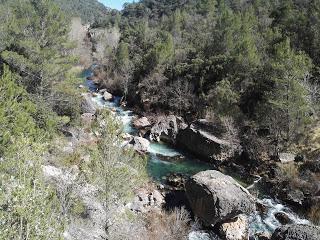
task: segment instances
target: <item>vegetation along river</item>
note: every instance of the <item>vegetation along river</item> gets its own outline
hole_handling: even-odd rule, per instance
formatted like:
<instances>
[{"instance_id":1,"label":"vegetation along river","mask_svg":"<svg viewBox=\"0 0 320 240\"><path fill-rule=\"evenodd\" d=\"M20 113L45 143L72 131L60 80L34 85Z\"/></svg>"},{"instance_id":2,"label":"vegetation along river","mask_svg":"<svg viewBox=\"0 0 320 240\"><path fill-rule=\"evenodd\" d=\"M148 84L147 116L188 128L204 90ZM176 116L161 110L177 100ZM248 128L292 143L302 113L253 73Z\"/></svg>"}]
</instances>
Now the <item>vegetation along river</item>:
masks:
<instances>
[{"instance_id":1,"label":"vegetation along river","mask_svg":"<svg viewBox=\"0 0 320 240\"><path fill-rule=\"evenodd\" d=\"M162 142L157 143L153 141L150 145L148 153L148 175L155 181L162 182L168 174L175 173L181 173L189 176L205 170L214 169L211 165L198 160L193 156L179 150ZM299 218L293 211L278 201L260 193L258 202L267 207L267 211L263 214L257 211L250 217L250 237L258 233L271 233L278 227L282 224L276 219L275 214L278 213L285 213L293 223L307 224L311 223L307 220ZM125 109L120 105L120 101L121 97L116 97L111 101L104 101L102 94L96 94L92 98L94 102L101 107L112 109L115 111L117 116L124 126L124 132L133 135L138 133L136 129L132 126L132 121L134 117L134 114L131 110ZM97 92L97 87L92 80L86 79L94 73L89 69L88 69L84 71L82 75L86 80L86 85L91 92ZM249 187L250 189L255 188L254 184ZM239 183L247 187L243 183L239 181Z\"/></svg>"}]
</instances>

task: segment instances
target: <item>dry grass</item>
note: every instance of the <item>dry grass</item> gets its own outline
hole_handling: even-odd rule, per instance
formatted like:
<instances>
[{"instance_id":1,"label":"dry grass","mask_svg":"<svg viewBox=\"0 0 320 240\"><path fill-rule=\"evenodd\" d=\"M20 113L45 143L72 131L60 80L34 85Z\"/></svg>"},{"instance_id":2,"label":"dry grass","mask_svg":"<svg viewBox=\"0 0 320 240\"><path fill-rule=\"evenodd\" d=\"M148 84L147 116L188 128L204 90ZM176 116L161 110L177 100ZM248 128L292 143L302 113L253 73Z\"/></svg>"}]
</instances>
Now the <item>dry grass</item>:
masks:
<instances>
[{"instance_id":1,"label":"dry grass","mask_svg":"<svg viewBox=\"0 0 320 240\"><path fill-rule=\"evenodd\" d=\"M176 209L171 212L157 211L151 212L144 216L135 214L130 211L121 216L117 219L115 223L111 225L108 229L109 235L108 239L117 240L133 240L131 239L140 240L186 240L190 230L190 216L188 212L183 208L181 209Z\"/></svg>"},{"instance_id":2,"label":"dry grass","mask_svg":"<svg viewBox=\"0 0 320 240\"><path fill-rule=\"evenodd\" d=\"M186 239L190 230L190 221L191 221L189 212L184 208L179 209L177 208L171 212L167 213L168 212L163 212L159 213L155 212L150 213L147 217L147 223L148 237L144 238L147 240L182 240Z\"/></svg>"},{"instance_id":3,"label":"dry grass","mask_svg":"<svg viewBox=\"0 0 320 240\"><path fill-rule=\"evenodd\" d=\"M296 165L293 163L289 163L287 164L278 164L278 165L280 168L283 176L290 180L299 179L299 173L297 165Z\"/></svg>"},{"instance_id":4,"label":"dry grass","mask_svg":"<svg viewBox=\"0 0 320 240\"><path fill-rule=\"evenodd\" d=\"M309 210L308 217L314 224L319 226L320 224L320 204L316 204Z\"/></svg>"},{"instance_id":5,"label":"dry grass","mask_svg":"<svg viewBox=\"0 0 320 240\"><path fill-rule=\"evenodd\" d=\"M299 144L297 147L310 159L314 159L320 156L320 124L318 123L315 125L314 125L308 129L307 128L304 132L307 134L301 139L300 138Z\"/></svg>"}]
</instances>

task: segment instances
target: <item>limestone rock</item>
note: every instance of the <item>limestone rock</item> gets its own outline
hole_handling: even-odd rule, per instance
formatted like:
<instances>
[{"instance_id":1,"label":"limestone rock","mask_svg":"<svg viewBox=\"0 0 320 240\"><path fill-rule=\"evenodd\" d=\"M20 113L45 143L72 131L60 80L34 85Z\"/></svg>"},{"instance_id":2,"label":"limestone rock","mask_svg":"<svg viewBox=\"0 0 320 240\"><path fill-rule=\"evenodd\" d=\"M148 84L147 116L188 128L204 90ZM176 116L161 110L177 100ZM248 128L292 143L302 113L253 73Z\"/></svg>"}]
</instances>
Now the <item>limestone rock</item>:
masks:
<instances>
[{"instance_id":1,"label":"limestone rock","mask_svg":"<svg viewBox=\"0 0 320 240\"><path fill-rule=\"evenodd\" d=\"M86 94L82 94L81 108L81 112L84 113L88 113L95 114L97 110L98 107L97 106L90 95L91 94L84 93Z\"/></svg>"},{"instance_id":2,"label":"limestone rock","mask_svg":"<svg viewBox=\"0 0 320 240\"><path fill-rule=\"evenodd\" d=\"M139 129L147 127L151 125L148 119L149 118L143 117L138 119L137 119L133 121L133 125L134 127Z\"/></svg>"},{"instance_id":3,"label":"limestone rock","mask_svg":"<svg viewBox=\"0 0 320 240\"><path fill-rule=\"evenodd\" d=\"M295 224L290 225L282 226L276 229L272 236L271 240L319 240L320 238L320 228L315 226L305 225Z\"/></svg>"},{"instance_id":4,"label":"limestone rock","mask_svg":"<svg viewBox=\"0 0 320 240\"><path fill-rule=\"evenodd\" d=\"M147 139L140 137L134 137L130 143L131 144L133 145L134 150L138 151L139 152L147 152L149 148L150 143Z\"/></svg>"},{"instance_id":5,"label":"limestone rock","mask_svg":"<svg viewBox=\"0 0 320 240\"><path fill-rule=\"evenodd\" d=\"M206 131L199 128L195 125L191 125L191 126L178 132L176 140L177 144L182 148L198 156L207 161L213 161L211 160L219 161L223 161L234 157L240 154L241 150L240 146L234 144L228 141L221 139L217 137L211 133Z\"/></svg>"},{"instance_id":6,"label":"limestone rock","mask_svg":"<svg viewBox=\"0 0 320 240\"><path fill-rule=\"evenodd\" d=\"M163 140L169 142L170 142L174 141L178 132L178 124L177 119L174 115L170 115L168 116L162 116L158 117L157 121L151 129L150 138L153 141L160 142L158 141Z\"/></svg>"},{"instance_id":7,"label":"limestone rock","mask_svg":"<svg viewBox=\"0 0 320 240\"><path fill-rule=\"evenodd\" d=\"M204 171L197 174L190 178L186 183L186 193L192 209L195 215L201 219L206 225L212 226L218 223L222 223L231 219L232 219L241 214L251 214L255 209L255 201L252 195L232 178L214 170L207 171Z\"/></svg>"},{"instance_id":8,"label":"limestone rock","mask_svg":"<svg viewBox=\"0 0 320 240\"><path fill-rule=\"evenodd\" d=\"M106 91L103 93L103 99L106 101L111 101L113 99L113 95L110 93Z\"/></svg>"},{"instance_id":9,"label":"limestone rock","mask_svg":"<svg viewBox=\"0 0 320 240\"><path fill-rule=\"evenodd\" d=\"M240 215L236 217L236 218L224 223L220 225L219 230L221 236L226 240L247 240L249 236L249 223L248 218L244 215Z\"/></svg>"}]
</instances>

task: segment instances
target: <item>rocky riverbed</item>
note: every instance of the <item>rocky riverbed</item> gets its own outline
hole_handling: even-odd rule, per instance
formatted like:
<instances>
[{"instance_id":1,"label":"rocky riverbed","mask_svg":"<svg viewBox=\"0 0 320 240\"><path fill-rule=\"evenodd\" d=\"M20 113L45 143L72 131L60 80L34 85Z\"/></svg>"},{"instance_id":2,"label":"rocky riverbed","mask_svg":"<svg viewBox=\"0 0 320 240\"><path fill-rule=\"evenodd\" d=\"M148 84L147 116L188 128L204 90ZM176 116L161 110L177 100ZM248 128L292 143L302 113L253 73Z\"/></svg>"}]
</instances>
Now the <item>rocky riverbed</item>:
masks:
<instances>
[{"instance_id":1,"label":"rocky riverbed","mask_svg":"<svg viewBox=\"0 0 320 240\"><path fill-rule=\"evenodd\" d=\"M124 108L120 105L120 98L110 94L105 90L98 92L97 87L91 80L87 80L87 85L92 93L88 93L84 98L90 113L92 106L111 109L123 124L124 138L124 146L131 146L139 152L148 154L149 159L148 168L149 174L161 188L166 190L167 200L171 198L175 204L185 204L189 206L195 216L199 217L209 228L214 225L215 232L220 234L224 239L235 239L234 234L244 237L238 239L246 239L248 235L253 239L269 239L271 235L277 228L290 223L295 224L310 224L309 221L301 219L289 209L276 200L266 197L255 198L245 189L246 183L242 186L232 178L218 172L205 171L212 169L224 170L220 164L211 164L200 161L189 153L197 155L207 160L212 159L221 163L230 158L241 155L241 149L236 142L229 142L217 137L210 132L202 130L199 126L204 123L200 122L196 125L186 125L181 119L174 116L157 116L152 118L135 116L133 112ZM241 166L225 164L229 171L235 168L241 174ZM242 224L242 234L231 232ZM216 206L218 210L226 209L223 213L210 210L210 206ZM251 178L247 183L253 182L254 177L248 173L244 176ZM208 194L206 198L198 197L201 191ZM188 181L182 181L193 174L197 174ZM256 189L256 185L248 184L250 189ZM174 179L181 174L186 178ZM206 229L204 233L210 235L210 230ZM193 233L190 235L195 236L201 233ZM204 204L203 200L208 201L208 205ZM180 146L180 148L172 147L174 145ZM242 193L248 195L240 197ZM282 239L273 236L273 239ZM203 239L190 237L190 239ZM230 189L234 189L232 195ZM92 73L88 70L87 75ZM215 180L219 184L214 184ZM178 197L182 201L177 201ZM196 180L201 175L200 179Z\"/></svg>"}]
</instances>

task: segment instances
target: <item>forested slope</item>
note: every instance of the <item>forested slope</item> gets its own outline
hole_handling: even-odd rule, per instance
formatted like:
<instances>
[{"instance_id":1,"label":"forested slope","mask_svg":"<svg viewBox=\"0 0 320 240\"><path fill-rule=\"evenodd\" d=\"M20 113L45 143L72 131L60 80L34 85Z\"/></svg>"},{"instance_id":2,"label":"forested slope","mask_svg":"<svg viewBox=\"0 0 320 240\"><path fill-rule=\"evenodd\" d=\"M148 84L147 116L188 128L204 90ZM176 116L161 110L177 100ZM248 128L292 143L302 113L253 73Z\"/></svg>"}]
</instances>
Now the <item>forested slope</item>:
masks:
<instances>
[{"instance_id":1,"label":"forested slope","mask_svg":"<svg viewBox=\"0 0 320 240\"><path fill-rule=\"evenodd\" d=\"M320 4L319 0L297 1L292 0L280 1L269 1L203 0L199 1L187 0L172 1L162 0L143 0L136 3L127 4L121 14L120 28L122 34L120 44L110 57L103 78L107 87L120 89L128 98L129 102L154 111L161 109L171 111L191 119L202 118L212 119L231 118L240 126L253 130L251 139L258 137L255 131L259 129L268 129L267 145L277 149L274 154L289 148L297 143L305 133L305 129L318 119L319 109L319 44Z\"/></svg>"},{"instance_id":2,"label":"forested slope","mask_svg":"<svg viewBox=\"0 0 320 240\"><path fill-rule=\"evenodd\" d=\"M111 11L107 8L101 3L96 0L54 0L68 15L69 16L71 15L81 17L82 21L86 23L93 23L102 21L106 18L107 14Z\"/></svg>"}]
</instances>

